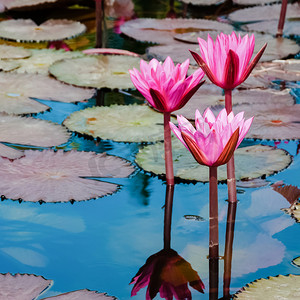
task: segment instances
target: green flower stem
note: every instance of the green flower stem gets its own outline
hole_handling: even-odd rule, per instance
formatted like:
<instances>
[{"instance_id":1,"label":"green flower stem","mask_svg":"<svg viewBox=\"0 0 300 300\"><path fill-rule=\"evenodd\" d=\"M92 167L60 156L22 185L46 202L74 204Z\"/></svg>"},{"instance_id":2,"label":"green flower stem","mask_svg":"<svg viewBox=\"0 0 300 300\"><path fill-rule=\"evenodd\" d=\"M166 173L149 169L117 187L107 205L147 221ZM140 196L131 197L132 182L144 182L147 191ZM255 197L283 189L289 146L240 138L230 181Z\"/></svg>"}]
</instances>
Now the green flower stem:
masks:
<instances>
[{"instance_id":1,"label":"green flower stem","mask_svg":"<svg viewBox=\"0 0 300 300\"><path fill-rule=\"evenodd\" d=\"M164 145L165 159L166 179L168 185L174 185L174 178L173 165L172 150L171 133L170 124L169 126L170 118L170 113L165 111L164 116Z\"/></svg>"},{"instance_id":2,"label":"green flower stem","mask_svg":"<svg viewBox=\"0 0 300 300\"><path fill-rule=\"evenodd\" d=\"M171 231L172 211L173 203L174 189L174 185L167 185L166 189L165 204L164 223L164 249L166 250L171 249Z\"/></svg>"},{"instance_id":3,"label":"green flower stem","mask_svg":"<svg viewBox=\"0 0 300 300\"><path fill-rule=\"evenodd\" d=\"M283 33L284 24L285 22L286 12L287 8L288 0L282 0L282 2L280 14L278 25L278 27L276 37L282 37Z\"/></svg>"},{"instance_id":4,"label":"green flower stem","mask_svg":"<svg viewBox=\"0 0 300 300\"><path fill-rule=\"evenodd\" d=\"M229 202L228 203L227 221L226 230L225 249L224 256L224 265L223 286L223 299L226 300L232 299L230 297L230 289L231 275L232 257L232 253L234 236L235 220L236 216L237 202L233 203Z\"/></svg>"},{"instance_id":5,"label":"green flower stem","mask_svg":"<svg viewBox=\"0 0 300 300\"><path fill-rule=\"evenodd\" d=\"M217 171L217 167L209 167L209 290L210 300L218 300L218 295L219 261L219 254L218 221L218 188Z\"/></svg>"},{"instance_id":6,"label":"green flower stem","mask_svg":"<svg viewBox=\"0 0 300 300\"><path fill-rule=\"evenodd\" d=\"M103 46L103 40L102 42L103 34L102 28L103 12L103 1L101 0L95 0L96 4L95 15L96 13L96 48L102 48Z\"/></svg>"}]
</instances>

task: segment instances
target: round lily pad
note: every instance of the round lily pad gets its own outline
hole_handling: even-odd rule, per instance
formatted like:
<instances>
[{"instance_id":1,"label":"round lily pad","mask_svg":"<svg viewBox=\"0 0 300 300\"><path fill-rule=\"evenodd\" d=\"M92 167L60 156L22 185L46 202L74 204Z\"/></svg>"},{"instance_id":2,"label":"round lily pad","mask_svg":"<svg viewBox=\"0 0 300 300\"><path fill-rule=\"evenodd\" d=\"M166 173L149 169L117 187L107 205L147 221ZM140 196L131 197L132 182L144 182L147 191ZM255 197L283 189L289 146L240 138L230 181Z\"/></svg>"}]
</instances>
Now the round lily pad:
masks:
<instances>
[{"instance_id":1,"label":"round lily pad","mask_svg":"<svg viewBox=\"0 0 300 300\"><path fill-rule=\"evenodd\" d=\"M31 145L41 147L46 147L57 146L67 142L70 136L66 129L60 125L52 122L33 118L29 117L23 117L8 115L0 113L0 141L9 143L18 144Z\"/></svg>"},{"instance_id":2,"label":"round lily pad","mask_svg":"<svg viewBox=\"0 0 300 300\"><path fill-rule=\"evenodd\" d=\"M262 104L267 103L271 105L273 104L292 105L296 102L295 101L291 94L289 88L282 91L271 89L257 89L241 90L235 89L232 93L232 100L234 105L239 104L245 103L249 105L258 104ZM202 113L207 107L211 106L220 105L225 106L225 97L222 93L222 89L214 85L206 84L201 87L188 102L184 107L178 110L173 113L175 115L182 115L186 118L191 120L195 120L195 112L197 108Z\"/></svg>"},{"instance_id":3,"label":"round lily pad","mask_svg":"<svg viewBox=\"0 0 300 300\"><path fill-rule=\"evenodd\" d=\"M272 0L233 0L233 3L240 5L260 5L269 3L273 3L276 1Z\"/></svg>"},{"instance_id":4,"label":"round lily pad","mask_svg":"<svg viewBox=\"0 0 300 300\"><path fill-rule=\"evenodd\" d=\"M185 19L181 18L177 19L155 19L140 18L131 20L124 23L121 27L122 33L126 35L139 41L150 42L164 44L174 44L175 42L173 37L179 33L200 31L213 30L233 30L233 27L231 25L211 20L201 19Z\"/></svg>"},{"instance_id":5,"label":"round lily pad","mask_svg":"<svg viewBox=\"0 0 300 300\"><path fill-rule=\"evenodd\" d=\"M118 185L87 178L104 177L110 178L121 177L127 177L134 171L134 167L129 163L118 157L90 152L71 151L67 152L60 150L56 152L51 150L38 151L26 150L22 158L12 161L0 158L0 173L2 179L0 183L0 194L6 198L15 199L21 199L25 201L36 202L40 201L47 202L67 202L72 200L78 201L101 197L116 192L118 188Z\"/></svg>"},{"instance_id":6,"label":"round lily pad","mask_svg":"<svg viewBox=\"0 0 300 300\"><path fill-rule=\"evenodd\" d=\"M31 56L31 51L22 47L18 47L2 44L4 45L0 45L0 59L16 59L25 58Z\"/></svg>"},{"instance_id":7,"label":"round lily pad","mask_svg":"<svg viewBox=\"0 0 300 300\"><path fill-rule=\"evenodd\" d=\"M300 267L300 256L299 256L295 258L294 258L292 262L294 265Z\"/></svg>"},{"instance_id":8,"label":"round lily pad","mask_svg":"<svg viewBox=\"0 0 300 300\"><path fill-rule=\"evenodd\" d=\"M292 162L292 158L283 150L267 146L257 145L239 148L235 151L236 180L258 178L262 176L269 176L284 169ZM173 152L174 172L175 177L185 180L207 182L208 180L208 168L197 163L191 154L182 144L178 139L172 141ZM163 142L155 144L146 146L139 151L136 157L136 162L143 170L159 175L165 175L164 152ZM218 169L218 181L226 181L227 175L226 166L220 166Z\"/></svg>"},{"instance_id":9,"label":"round lily pad","mask_svg":"<svg viewBox=\"0 0 300 300\"><path fill-rule=\"evenodd\" d=\"M294 41L286 38L282 38L278 39L268 34L263 34L255 33L255 44L254 55L262 48L265 43L268 44L260 60L261 61L269 61L277 59L284 58L292 54L297 54L300 50L299 45ZM159 60L165 60L167 56L171 56L176 63L184 61L188 58L190 59L190 64L197 65L195 61L192 57L189 50L199 53L199 48L198 44L177 43L177 44L168 45L164 45L154 46L147 48L146 53L149 58L155 58ZM197 36L192 36L192 40L197 42ZM207 34L205 38L207 40Z\"/></svg>"},{"instance_id":10,"label":"round lily pad","mask_svg":"<svg viewBox=\"0 0 300 300\"><path fill-rule=\"evenodd\" d=\"M20 157L24 156L23 152L13 148L5 145L1 143L0 144L0 156L3 157L11 159L21 158Z\"/></svg>"},{"instance_id":11,"label":"round lily pad","mask_svg":"<svg viewBox=\"0 0 300 300\"><path fill-rule=\"evenodd\" d=\"M128 69L139 68L140 58L131 56L117 55L100 55L96 56L88 56L80 58L68 59L56 62L49 69L50 73L58 79L64 82L84 87L106 88L117 89L115 88L122 89L133 88L134 86L130 78Z\"/></svg>"},{"instance_id":12,"label":"round lily pad","mask_svg":"<svg viewBox=\"0 0 300 300\"><path fill-rule=\"evenodd\" d=\"M274 20L278 21L280 14L281 4L276 4L272 5L258 6L237 10L229 14L228 17L231 20L235 22L241 22L243 23L259 21ZM297 2L293 4L287 4L286 19L293 18L299 18L300 12L300 7Z\"/></svg>"},{"instance_id":13,"label":"round lily pad","mask_svg":"<svg viewBox=\"0 0 300 300\"><path fill-rule=\"evenodd\" d=\"M8 72L16 69L19 67L20 67L20 63L19 63L16 61L10 61L0 60L0 71Z\"/></svg>"},{"instance_id":14,"label":"round lily pad","mask_svg":"<svg viewBox=\"0 0 300 300\"><path fill-rule=\"evenodd\" d=\"M181 2L194 5L204 6L215 5L223 3L226 0L181 0Z\"/></svg>"},{"instance_id":15,"label":"round lily pad","mask_svg":"<svg viewBox=\"0 0 300 300\"><path fill-rule=\"evenodd\" d=\"M258 300L262 300L262 294L264 299L272 300L283 299L298 299L300 294L300 275L294 275L290 274L286 276L280 275L274 277L270 277L266 279L262 278L250 283L240 291L234 295L234 299L244 300L245 299Z\"/></svg>"},{"instance_id":16,"label":"round lily pad","mask_svg":"<svg viewBox=\"0 0 300 300\"><path fill-rule=\"evenodd\" d=\"M93 107L72 113L63 123L69 130L77 132L81 134L92 136L94 138L108 139L120 142L154 142L163 140L163 133L164 129L163 122L163 115L151 109L147 106L135 105L130 105L126 106L120 105L113 105L108 107Z\"/></svg>"},{"instance_id":17,"label":"round lily pad","mask_svg":"<svg viewBox=\"0 0 300 300\"><path fill-rule=\"evenodd\" d=\"M39 25L36 24L33 20L29 19L11 19L0 22L0 37L5 39L12 40L19 42L34 42L55 41L62 40L74 37L83 33L87 30L84 24L75 21L62 19L51 19Z\"/></svg>"}]
</instances>

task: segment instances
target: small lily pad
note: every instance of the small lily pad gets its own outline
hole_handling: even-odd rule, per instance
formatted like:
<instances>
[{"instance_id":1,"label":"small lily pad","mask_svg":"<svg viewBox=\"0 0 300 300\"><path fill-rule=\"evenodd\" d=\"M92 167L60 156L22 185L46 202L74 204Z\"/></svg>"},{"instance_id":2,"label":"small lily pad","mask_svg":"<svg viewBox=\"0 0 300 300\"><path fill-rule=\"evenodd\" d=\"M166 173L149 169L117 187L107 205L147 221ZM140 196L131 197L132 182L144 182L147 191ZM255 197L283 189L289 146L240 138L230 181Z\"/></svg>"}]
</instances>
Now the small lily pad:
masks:
<instances>
[{"instance_id":1,"label":"small lily pad","mask_svg":"<svg viewBox=\"0 0 300 300\"><path fill-rule=\"evenodd\" d=\"M270 277L266 279L262 278L250 283L240 291L234 295L234 299L244 300L245 299L258 300L262 300L262 294L264 299L272 300L283 299L298 299L300 295L300 275L294 275L290 274L286 276L279 275L275 277Z\"/></svg>"},{"instance_id":2,"label":"small lily pad","mask_svg":"<svg viewBox=\"0 0 300 300\"><path fill-rule=\"evenodd\" d=\"M181 18L177 19L155 19L140 18L128 21L121 25L121 29L122 33L126 35L139 41L156 43L163 44L174 44L175 42L173 37L179 33L200 31L215 30L233 30L233 27L231 25L211 20L201 19L185 19Z\"/></svg>"},{"instance_id":3,"label":"small lily pad","mask_svg":"<svg viewBox=\"0 0 300 300\"><path fill-rule=\"evenodd\" d=\"M21 158L20 157L24 156L23 152L13 148L5 145L1 143L0 144L0 156L3 157L11 159Z\"/></svg>"},{"instance_id":4,"label":"small lily pad","mask_svg":"<svg viewBox=\"0 0 300 300\"><path fill-rule=\"evenodd\" d=\"M257 188L266 186L270 184L270 182L265 179L259 178L253 178L255 179L250 179L240 180L236 182L236 186L242 188Z\"/></svg>"},{"instance_id":5,"label":"small lily pad","mask_svg":"<svg viewBox=\"0 0 300 300\"><path fill-rule=\"evenodd\" d=\"M64 82L78 86L84 87L105 88L103 87L114 89L122 89L133 88L134 86L130 78L128 69L139 68L140 58L131 56L119 55L99 55L97 56L88 56L80 58L68 59L56 62L49 69L50 73L58 79Z\"/></svg>"},{"instance_id":6,"label":"small lily pad","mask_svg":"<svg viewBox=\"0 0 300 300\"><path fill-rule=\"evenodd\" d=\"M258 178L264 176L269 176L284 169L292 162L292 158L283 150L267 146L257 145L239 148L235 152L236 180L252 178ZM189 151L184 147L178 139L172 141L174 172L175 177L185 180L207 182L208 180L208 168L197 163ZM145 146L144 148L140 149L136 157L136 162L143 170L159 175L165 175L164 152L163 143L157 143L157 144ZM218 181L226 181L227 175L226 166L220 166L218 169Z\"/></svg>"},{"instance_id":7,"label":"small lily pad","mask_svg":"<svg viewBox=\"0 0 300 300\"><path fill-rule=\"evenodd\" d=\"M29 19L11 19L0 22L0 37L2 38L19 42L34 42L55 41L67 39L74 37L83 33L86 31L86 26L82 23L70 20L62 19L51 19L39 25L36 24L33 20Z\"/></svg>"},{"instance_id":8,"label":"small lily pad","mask_svg":"<svg viewBox=\"0 0 300 300\"><path fill-rule=\"evenodd\" d=\"M0 174L2 179L0 183L0 194L7 198L14 199L21 199L25 201L36 202L40 201L47 202L56 202L81 201L104 196L116 192L118 188L118 185L88 178L94 178L105 177L109 178L122 177L127 177L134 171L134 167L129 163L118 157L90 152L71 151L67 152L60 150L56 152L51 150L38 151L26 150L22 158L12 161L0 158Z\"/></svg>"},{"instance_id":9,"label":"small lily pad","mask_svg":"<svg viewBox=\"0 0 300 300\"><path fill-rule=\"evenodd\" d=\"M0 71L8 72L16 69L20 67L20 63L19 63L16 61L10 61L0 60Z\"/></svg>"},{"instance_id":10,"label":"small lily pad","mask_svg":"<svg viewBox=\"0 0 300 300\"><path fill-rule=\"evenodd\" d=\"M296 222L300 223L300 203L295 203L295 204L290 207L291 208L284 209L282 210L286 213L292 216L296 221Z\"/></svg>"},{"instance_id":11,"label":"small lily pad","mask_svg":"<svg viewBox=\"0 0 300 300\"><path fill-rule=\"evenodd\" d=\"M23 117L8 115L0 113L0 141L9 143L29 145L41 147L46 147L57 146L67 142L70 136L66 129L60 125L52 122L33 118L29 117Z\"/></svg>"},{"instance_id":12,"label":"small lily pad","mask_svg":"<svg viewBox=\"0 0 300 300\"><path fill-rule=\"evenodd\" d=\"M16 59L25 58L31 56L31 51L22 47L18 47L2 44L4 45L0 45L0 59Z\"/></svg>"},{"instance_id":13,"label":"small lily pad","mask_svg":"<svg viewBox=\"0 0 300 300\"><path fill-rule=\"evenodd\" d=\"M63 123L69 130L77 132L81 134L92 136L94 138L108 139L120 142L154 142L163 140L163 115L151 109L147 106L135 105L130 105L126 106L120 105L114 105L107 107L93 107L72 113Z\"/></svg>"},{"instance_id":14,"label":"small lily pad","mask_svg":"<svg viewBox=\"0 0 300 300\"><path fill-rule=\"evenodd\" d=\"M300 256L297 257L292 260L292 262L295 266L300 267Z\"/></svg>"}]
</instances>

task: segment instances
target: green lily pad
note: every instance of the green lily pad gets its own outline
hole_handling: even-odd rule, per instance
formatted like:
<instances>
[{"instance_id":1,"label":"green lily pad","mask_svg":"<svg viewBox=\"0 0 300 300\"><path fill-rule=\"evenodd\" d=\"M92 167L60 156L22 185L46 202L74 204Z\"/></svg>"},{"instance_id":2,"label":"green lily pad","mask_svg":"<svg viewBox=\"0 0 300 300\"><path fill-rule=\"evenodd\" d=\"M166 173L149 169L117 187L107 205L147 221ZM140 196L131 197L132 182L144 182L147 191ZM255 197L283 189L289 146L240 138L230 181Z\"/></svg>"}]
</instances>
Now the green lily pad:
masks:
<instances>
[{"instance_id":1,"label":"green lily pad","mask_svg":"<svg viewBox=\"0 0 300 300\"><path fill-rule=\"evenodd\" d=\"M292 260L292 263L296 266L300 267L300 256L297 257Z\"/></svg>"},{"instance_id":2,"label":"green lily pad","mask_svg":"<svg viewBox=\"0 0 300 300\"><path fill-rule=\"evenodd\" d=\"M94 138L108 139L120 142L154 142L163 140L163 115L151 109L147 106L135 105L130 105L126 106L120 105L114 105L107 107L93 107L72 113L63 123L69 130L77 132L81 134L92 136Z\"/></svg>"},{"instance_id":3,"label":"green lily pad","mask_svg":"<svg viewBox=\"0 0 300 300\"><path fill-rule=\"evenodd\" d=\"M99 55L97 56L89 56L80 58L68 59L56 62L49 69L50 73L58 79L64 82L78 86L87 87L102 88L106 87L112 89L116 88L121 89L133 88L134 86L130 78L128 69L139 68L140 62L140 58L136 57L119 55Z\"/></svg>"},{"instance_id":4,"label":"green lily pad","mask_svg":"<svg viewBox=\"0 0 300 300\"><path fill-rule=\"evenodd\" d=\"M2 71L7 72L12 71L20 67L20 63L19 63L16 61L10 61L0 60L0 71Z\"/></svg>"},{"instance_id":5,"label":"green lily pad","mask_svg":"<svg viewBox=\"0 0 300 300\"><path fill-rule=\"evenodd\" d=\"M0 45L0 58L1 60L6 59L16 59L25 58L31 56L31 51L22 47L18 47L2 44L4 45Z\"/></svg>"},{"instance_id":6,"label":"green lily pad","mask_svg":"<svg viewBox=\"0 0 300 300\"><path fill-rule=\"evenodd\" d=\"M294 275L290 274L286 276L280 275L274 277L270 277L266 279L262 278L250 283L240 291L234 295L234 299L245 300L243 299L256 300L262 300L262 294L264 299L272 300L283 299L288 299L290 300L295 299L299 299L300 295L300 275Z\"/></svg>"},{"instance_id":7,"label":"green lily pad","mask_svg":"<svg viewBox=\"0 0 300 300\"><path fill-rule=\"evenodd\" d=\"M292 161L292 157L283 150L267 146L257 145L239 148L235 151L236 180L258 178L264 176L269 176L286 168ZM208 167L200 165L197 163L191 154L182 144L179 140L175 139L172 142L173 151L174 173L175 177L185 180L207 182L208 180ZM143 169L148 172L158 175L165 175L164 152L163 143L158 143L156 144L146 146L139 151L136 157L136 163ZM218 181L225 181L227 176L226 166L220 166L218 169Z\"/></svg>"},{"instance_id":8,"label":"green lily pad","mask_svg":"<svg viewBox=\"0 0 300 300\"><path fill-rule=\"evenodd\" d=\"M270 3L274 3L274 0L233 0L233 3L240 5L260 5Z\"/></svg>"}]
</instances>

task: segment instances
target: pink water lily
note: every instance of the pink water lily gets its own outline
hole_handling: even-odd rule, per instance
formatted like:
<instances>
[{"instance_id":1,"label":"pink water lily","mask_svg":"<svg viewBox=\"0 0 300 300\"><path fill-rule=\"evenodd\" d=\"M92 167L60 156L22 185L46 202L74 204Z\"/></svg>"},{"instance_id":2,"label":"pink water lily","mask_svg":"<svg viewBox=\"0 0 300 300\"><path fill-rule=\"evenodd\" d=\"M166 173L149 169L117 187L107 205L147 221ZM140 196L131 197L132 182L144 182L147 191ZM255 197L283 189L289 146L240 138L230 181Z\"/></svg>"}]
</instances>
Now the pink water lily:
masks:
<instances>
[{"instance_id":1,"label":"pink water lily","mask_svg":"<svg viewBox=\"0 0 300 300\"><path fill-rule=\"evenodd\" d=\"M205 73L200 69L193 74L186 78L189 65L189 58L184 63L175 65L170 57L168 57L162 65L158 60L153 59L148 63L142 59L140 63L140 73L137 69L129 70L132 82L149 103L154 108L161 112L171 112L182 108L203 83L201 80Z\"/></svg>"},{"instance_id":2,"label":"pink water lily","mask_svg":"<svg viewBox=\"0 0 300 300\"><path fill-rule=\"evenodd\" d=\"M201 57L197 52L190 51L192 55L198 64L200 66L211 81L218 86L226 90L231 90L245 81L261 57L267 45L266 43L256 55L250 63L250 61L253 54L255 43L255 38L253 34L249 37L247 33L242 39L239 33L238 37L234 31L232 34L227 35L223 33L217 36L215 43L208 33L207 41L200 38L198 39Z\"/></svg>"},{"instance_id":3,"label":"pink water lily","mask_svg":"<svg viewBox=\"0 0 300 300\"><path fill-rule=\"evenodd\" d=\"M170 127L175 134L184 145L192 154L199 164L210 166L218 166L227 163L233 154L234 150L238 147L247 133L252 123L253 117L245 121L244 116L244 112L240 112L235 117L232 111L228 116L225 108L223 108L216 118L209 108L207 108L202 117L198 110L196 110L195 117L195 123L196 127L195 129L188 120L182 116L177 116L178 127L170 122Z\"/></svg>"}]
</instances>

